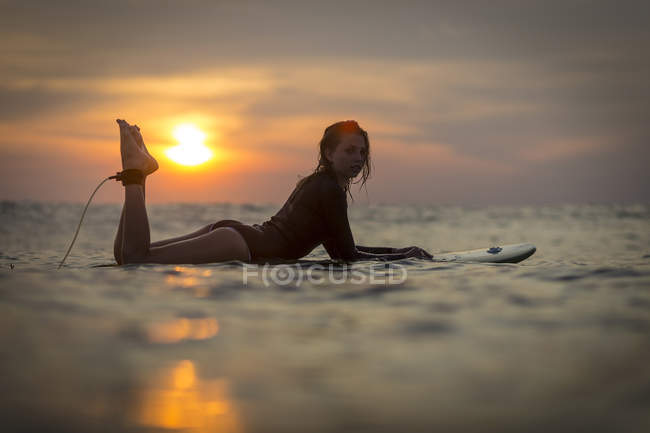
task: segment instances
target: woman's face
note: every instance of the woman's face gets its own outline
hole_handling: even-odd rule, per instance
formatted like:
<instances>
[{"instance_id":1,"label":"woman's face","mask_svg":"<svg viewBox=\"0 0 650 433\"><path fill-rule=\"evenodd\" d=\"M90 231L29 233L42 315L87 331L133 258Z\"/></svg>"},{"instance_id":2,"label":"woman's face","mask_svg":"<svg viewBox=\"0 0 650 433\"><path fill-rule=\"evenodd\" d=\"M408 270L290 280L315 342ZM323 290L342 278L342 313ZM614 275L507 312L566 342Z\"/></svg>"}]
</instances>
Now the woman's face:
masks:
<instances>
[{"instance_id":1,"label":"woman's face","mask_svg":"<svg viewBox=\"0 0 650 433\"><path fill-rule=\"evenodd\" d=\"M327 152L326 157L332 164L332 166L339 179L345 180L356 177L364 167L368 151L364 138L358 134L344 134L333 152L331 151Z\"/></svg>"}]
</instances>

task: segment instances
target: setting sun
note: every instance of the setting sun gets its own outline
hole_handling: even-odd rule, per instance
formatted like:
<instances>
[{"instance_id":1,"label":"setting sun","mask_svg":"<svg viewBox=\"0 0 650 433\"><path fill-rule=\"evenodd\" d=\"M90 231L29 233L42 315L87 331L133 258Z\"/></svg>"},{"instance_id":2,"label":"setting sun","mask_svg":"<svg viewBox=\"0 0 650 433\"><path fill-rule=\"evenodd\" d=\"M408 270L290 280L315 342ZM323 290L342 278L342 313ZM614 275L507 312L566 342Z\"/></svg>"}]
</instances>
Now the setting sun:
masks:
<instances>
[{"instance_id":1,"label":"setting sun","mask_svg":"<svg viewBox=\"0 0 650 433\"><path fill-rule=\"evenodd\" d=\"M173 161L179 164L187 166L195 166L203 163L212 158L213 152L207 147L203 143L206 137L205 133L195 126L191 124L182 124L175 127L173 134L179 144L166 150L166 155Z\"/></svg>"}]
</instances>

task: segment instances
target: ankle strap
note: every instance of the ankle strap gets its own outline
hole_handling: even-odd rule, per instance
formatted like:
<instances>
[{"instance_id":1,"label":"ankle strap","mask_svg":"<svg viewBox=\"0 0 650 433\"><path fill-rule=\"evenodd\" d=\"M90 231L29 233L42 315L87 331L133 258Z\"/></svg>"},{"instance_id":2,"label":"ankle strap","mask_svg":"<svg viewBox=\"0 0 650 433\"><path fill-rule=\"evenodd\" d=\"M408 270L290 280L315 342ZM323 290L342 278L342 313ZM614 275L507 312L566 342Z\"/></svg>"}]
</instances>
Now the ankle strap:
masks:
<instances>
[{"instance_id":1,"label":"ankle strap","mask_svg":"<svg viewBox=\"0 0 650 433\"><path fill-rule=\"evenodd\" d=\"M143 184L144 176L141 170L133 169L128 169L121 172L117 172L115 176L110 176L109 179L113 179L117 181L121 181L123 186L134 184Z\"/></svg>"}]
</instances>

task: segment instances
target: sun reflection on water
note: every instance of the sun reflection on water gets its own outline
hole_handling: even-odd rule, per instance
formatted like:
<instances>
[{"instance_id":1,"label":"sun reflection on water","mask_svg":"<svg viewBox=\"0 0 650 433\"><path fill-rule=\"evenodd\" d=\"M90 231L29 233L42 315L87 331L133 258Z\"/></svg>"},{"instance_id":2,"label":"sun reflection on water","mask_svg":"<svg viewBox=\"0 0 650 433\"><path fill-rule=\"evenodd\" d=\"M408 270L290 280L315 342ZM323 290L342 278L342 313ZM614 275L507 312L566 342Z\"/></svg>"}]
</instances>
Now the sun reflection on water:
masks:
<instances>
[{"instance_id":1,"label":"sun reflection on water","mask_svg":"<svg viewBox=\"0 0 650 433\"><path fill-rule=\"evenodd\" d=\"M229 398L229 387L226 379L201 380L194 363L189 360L182 360L170 367L161 371L151 386L147 388L143 394L139 411L136 418L138 423L146 425L172 429L182 429L198 433L218 431L223 432L240 432L244 430L236 409Z\"/></svg>"},{"instance_id":2,"label":"sun reflection on water","mask_svg":"<svg viewBox=\"0 0 650 433\"><path fill-rule=\"evenodd\" d=\"M181 318L168 321L154 323L148 326L147 335L150 342L157 343L175 343L184 340L204 340L215 336L219 330L219 326L217 320L213 318L200 318L196 319Z\"/></svg>"},{"instance_id":3,"label":"sun reflection on water","mask_svg":"<svg viewBox=\"0 0 650 433\"><path fill-rule=\"evenodd\" d=\"M209 281L205 280L212 275L212 271L208 269L195 269L187 267L177 266L174 269L174 273L166 276L165 281L169 287L182 289L191 292L194 297L201 298L209 296L210 290Z\"/></svg>"}]
</instances>

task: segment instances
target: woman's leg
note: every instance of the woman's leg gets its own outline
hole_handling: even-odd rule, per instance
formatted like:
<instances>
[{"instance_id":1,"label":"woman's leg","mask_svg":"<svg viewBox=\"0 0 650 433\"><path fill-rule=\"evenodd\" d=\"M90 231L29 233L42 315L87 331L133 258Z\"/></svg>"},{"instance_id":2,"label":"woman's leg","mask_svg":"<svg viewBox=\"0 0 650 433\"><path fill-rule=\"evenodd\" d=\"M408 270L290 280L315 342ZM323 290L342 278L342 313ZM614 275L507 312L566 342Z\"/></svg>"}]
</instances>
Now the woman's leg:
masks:
<instances>
[{"instance_id":1,"label":"woman's leg","mask_svg":"<svg viewBox=\"0 0 650 433\"><path fill-rule=\"evenodd\" d=\"M123 263L132 263L140 258L147 257L150 247L150 232L144 197L144 189L142 185L137 184L125 185L124 221L122 237L122 259Z\"/></svg>"},{"instance_id":2,"label":"woman's leg","mask_svg":"<svg viewBox=\"0 0 650 433\"><path fill-rule=\"evenodd\" d=\"M209 232L212 224L209 224L191 233L171 238L149 243L151 248L158 247L188 239L192 239ZM121 256L123 232L124 208L123 209L120 223L114 244L114 253L115 259L118 264L123 264Z\"/></svg>"},{"instance_id":3,"label":"woman's leg","mask_svg":"<svg viewBox=\"0 0 650 433\"><path fill-rule=\"evenodd\" d=\"M123 229L125 209L123 204L123 206L117 232L114 241L114 257L118 265L123 265L122 256L122 249Z\"/></svg>"},{"instance_id":4,"label":"woman's leg","mask_svg":"<svg viewBox=\"0 0 650 433\"><path fill-rule=\"evenodd\" d=\"M124 214L124 206L123 206L116 236L114 242L114 257L118 264L122 264L122 246L123 236ZM183 240L194 238L210 231L211 224L205 226L191 233L184 235L151 243L152 248ZM145 153L149 154L143 139L142 138L139 127L135 125L131 128L131 132L135 135L138 143L141 149L144 149ZM143 185L143 194L146 202L146 177L158 168L157 164L145 175L142 185ZM125 155L121 155L123 164Z\"/></svg>"},{"instance_id":5,"label":"woman's leg","mask_svg":"<svg viewBox=\"0 0 650 433\"><path fill-rule=\"evenodd\" d=\"M236 260L243 261L249 261L249 253L247 244L240 234L228 228L219 228L192 238L174 241L155 247L150 244L148 220L144 200L144 196L141 185L125 185L125 223L123 229L122 258L124 263L197 264Z\"/></svg>"},{"instance_id":6,"label":"woman's leg","mask_svg":"<svg viewBox=\"0 0 650 433\"><path fill-rule=\"evenodd\" d=\"M123 237L124 213L125 206L123 205L121 216L114 242L114 256L117 263L122 265L122 245ZM150 243L151 247L160 246L186 239L190 239L209 232L211 224L203 227L191 233L184 235ZM145 204L146 202L146 177L143 183L143 194L145 198Z\"/></svg>"},{"instance_id":7,"label":"woman's leg","mask_svg":"<svg viewBox=\"0 0 650 433\"><path fill-rule=\"evenodd\" d=\"M193 232L188 234L162 240L153 242L151 243L151 247L158 247L188 239L192 239L204 234L208 233L212 224L209 224Z\"/></svg>"},{"instance_id":8,"label":"woman's leg","mask_svg":"<svg viewBox=\"0 0 650 433\"><path fill-rule=\"evenodd\" d=\"M117 263L121 265L122 263L122 252L123 230L125 210L125 205L123 204L120 220L114 242L114 256ZM143 194L146 202L146 176L143 182Z\"/></svg>"},{"instance_id":9,"label":"woman's leg","mask_svg":"<svg viewBox=\"0 0 650 433\"><path fill-rule=\"evenodd\" d=\"M153 242L149 243L151 248L158 247L185 240L193 239L202 235L209 233L214 224L208 224L195 231L188 234ZM115 258L118 264L122 264L121 259L123 229L124 211L124 206L123 208L120 223L114 244L114 252Z\"/></svg>"},{"instance_id":10,"label":"woman's leg","mask_svg":"<svg viewBox=\"0 0 650 433\"><path fill-rule=\"evenodd\" d=\"M195 237L184 236L178 239L174 238L155 246L151 246L149 226L144 197L144 186L140 184L130 184L125 186L125 201L123 209L123 220L121 230L121 251L116 254L118 263L171 263L175 264L192 263L205 263L234 260L248 261L249 257L248 247L244 239L237 232L227 228L221 228L208 232L209 226L200 229ZM123 152L123 169L135 169L145 173L150 169L153 158L144 152L135 140L129 129L128 123L119 120Z\"/></svg>"},{"instance_id":11,"label":"woman's leg","mask_svg":"<svg viewBox=\"0 0 650 433\"><path fill-rule=\"evenodd\" d=\"M124 133L128 132L135 140L137 145L151 159L144 173L144 176L142 184L143 188L143 194L146 201L146 177L158 169L157 161L150 155L140 132L140 128L136 125L129 125L127 121L119 120L117 122L120 126L120 133L121 141L120 145L122 166L124 167L127 150ZM117 263L122 265L122 247L125 206L123 206L117 233L114 242L114 256Z\"/></svg>"},{"instance_id":12,"label":"woman's leg","mask_svg":"<svg viewBox=\"0 0 650 433\"><path fill-rule=\"evenodd\" d=\"M246 262L250 260L248 245L241 235L235 230L225 227L221 227L193 238L182 240L160 246L151 246L147 255L143 261L150 263L183 264L193 264L210 263L236 260Z\"/></svg>"}]
</instances>

